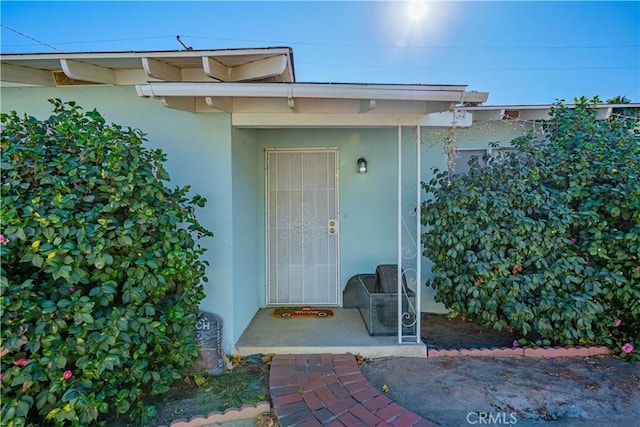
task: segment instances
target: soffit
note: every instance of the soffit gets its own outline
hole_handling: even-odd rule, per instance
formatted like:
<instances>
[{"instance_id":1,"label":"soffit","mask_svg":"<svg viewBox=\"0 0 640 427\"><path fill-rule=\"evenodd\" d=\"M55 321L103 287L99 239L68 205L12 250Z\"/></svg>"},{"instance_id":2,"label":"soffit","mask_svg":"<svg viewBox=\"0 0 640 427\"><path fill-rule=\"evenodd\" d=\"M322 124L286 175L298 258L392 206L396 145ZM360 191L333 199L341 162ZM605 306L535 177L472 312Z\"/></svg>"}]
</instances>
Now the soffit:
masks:
<instances>
[{"instance_id":1,"label":"soffit","mask_svg":"<svg viewBox=\"0 0 640 427\"><path fill-rule=\"evenodd\" d=\"M485 105L481 106L476 106L460 107L459 110L472 113L474 122L499 121L532 121L530 122L550 120L550 111L554 105ZM628 103L626 104L598 104L594 106L597 119L607 119L613 114L615 109L640 109L640 103ZM567 104L567 108L574 108L575 104Z\"/></svg>"},{"instance_id":2,"label":"soffit","mask_svg":"<svg viewBox=\"0 0 640 427\"><path fill-rule=\"evenodd\" d=\"M261 49L251 49L180 51L71 53L1 55L0 60L2 67L1 79L3 85L19 84L24 85L52 85L107 84L126 85L139 84L151 81L254 81L291 82L295 80L292 58L292 50L288 48L265 48ZM66 74L66 79L55 78L57 73Z\"/></svg>"},{"instance_id":3,"label":"soffit","mask_svg":"<svg viewBox=\"0 0 640 427\"><path fill-rule=\"evenodd\" d=\"M471 122L471 114L464 118L454 113L456 106L466 102L481 103L486 101L489 93L466 91L462 85L426 85L319 83L181 83L159 82L136 86L137 94L142 97L158 100L167 107L197 113L227 112L231 114L234 127L347 127L351 126L382 127L402 125L451 126L455 120L459 126L468 126Z\"/></svg>"}]
</instances>

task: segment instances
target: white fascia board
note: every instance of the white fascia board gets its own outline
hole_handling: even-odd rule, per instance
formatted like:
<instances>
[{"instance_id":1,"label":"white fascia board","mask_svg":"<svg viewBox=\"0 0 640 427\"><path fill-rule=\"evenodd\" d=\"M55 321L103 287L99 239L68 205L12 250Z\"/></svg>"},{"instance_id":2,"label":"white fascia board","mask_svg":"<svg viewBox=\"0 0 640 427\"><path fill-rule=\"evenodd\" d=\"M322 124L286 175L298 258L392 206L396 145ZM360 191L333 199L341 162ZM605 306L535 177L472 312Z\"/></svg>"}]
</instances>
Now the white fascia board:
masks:
<instances>
[{"instance_id":1,"label":"white fascia board","mask_svg":"<svg viewBox=\"0 0 640 427\"><path fill-rule=\"evenodd\" d=\"M475 122L484 121L499 121L504 120L505 113L509 111L517 111L518 113L517 120L526 120L530 121L541 120L550 120L551 116L549 114L553 105L502 105L499 106L460 107L458 110L472 112ZM615 108L629 108L640 109L640 103L630 103L628 104L599 104L595 106L596 114L596 118L599 120L607 119ZM575 108L574 104L567 104L567 108Z\"/></svg>"},{"instance_id":2,"label":"white fascia board","mask_svg":"<svg viewBox=\"0 0 640 427\"><path fill-rule=\"evenodd\" d=\"M242 128L344 128L349 127L384 128L401 126L450 127L454 121L453 112L444 112L440 113L420 114L360 114L356 113L352 114L282 113L232 113L232 126ZM472 125L471 114L462 115L458 114L455 118L456 127L468 127Z\"/></svg>"},{"instance_id":3,"label":"white fascia board","mask_svg":"<svg viewBox=\"0 0 640 427\"><path fill-rule=\"evenodd\" d=\"M472 111L486 111L509 110L522 110L520 111L531 110L548 111L555 106L550 104L546 105L521 105L516 104L512 105L490 105L470 107L457 107L461 110ZM628 103L626 104L598 104L594 107L597 109L618 108L640 108L640 103ZM569 108L574 108L576 104L565 104Z\"/></svg>"},{"instance_id":4,"label":"white fascia board","mask_svg":"<svg viewBox=\"0 0 640 427\"><path fill-rule=\"evenodd\" d=\"M196 96L223 97L270 97L334 99L360 99L424 101L444 101L459 102L469 93L462 91L443 91L426 89L422 90L414 87L404 89L397 86L382 87L378 86L374 88L360 85L342 85L286 83L152 83L136 86L138 95L144 97ZM476 97L482 94L475 92Z\"/></svg>"}]
</instances>

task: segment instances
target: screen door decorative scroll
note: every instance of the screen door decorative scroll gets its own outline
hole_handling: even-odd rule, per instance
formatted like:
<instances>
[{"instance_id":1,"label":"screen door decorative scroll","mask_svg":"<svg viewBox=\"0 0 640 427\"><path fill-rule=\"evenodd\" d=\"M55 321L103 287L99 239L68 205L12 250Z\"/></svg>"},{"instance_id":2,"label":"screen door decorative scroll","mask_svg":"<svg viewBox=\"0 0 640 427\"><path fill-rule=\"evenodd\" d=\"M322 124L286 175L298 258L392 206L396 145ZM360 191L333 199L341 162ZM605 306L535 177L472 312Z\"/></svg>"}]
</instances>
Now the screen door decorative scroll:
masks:
<instances>
[{"instance_id":1,"label":"screen door decorative scroll","mask_svg":"<svg viewBox=\"0 0 640 427\"><path fill-rule=\"evenodd\" d=\"M338 232L337 179L336 175L337 149L306 149L302 150L266 150L266 193L267 269L267 300L270 305L308 304L313 305L339 305L338 258Z\"/></svg>"}]
</instances>

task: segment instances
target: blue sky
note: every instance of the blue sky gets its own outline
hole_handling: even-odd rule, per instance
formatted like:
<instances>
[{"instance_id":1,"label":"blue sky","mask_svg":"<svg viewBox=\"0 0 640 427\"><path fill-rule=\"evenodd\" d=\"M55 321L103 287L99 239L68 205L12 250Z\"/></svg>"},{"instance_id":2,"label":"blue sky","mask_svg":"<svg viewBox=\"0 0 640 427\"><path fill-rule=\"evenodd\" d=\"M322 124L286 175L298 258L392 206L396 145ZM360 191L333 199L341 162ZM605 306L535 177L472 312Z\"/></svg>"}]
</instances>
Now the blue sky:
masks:
<instances>
[{"instance_id":1,"label":"blue sky","mask_svg":"<svg viewBox=\"0 0 640 427\"><path fill-rule=\"evenodd\" d=\"M182 50L176 36L195 49L284 46L293 47L297 82L322 82L466 84L469 90L490 92L488 104L549 104L560 98L570 101L575 97L599 95L603 99L623 94L635 102L640 102L640 1L505 2L471 1L426 2L423 18L407 14L408 2L362 1L225 2L221 1L174 2L128 1L106 2L40 2L3 0L1 4L1 53L70 52L101 51Z\"/></svg>"}]
</instances>

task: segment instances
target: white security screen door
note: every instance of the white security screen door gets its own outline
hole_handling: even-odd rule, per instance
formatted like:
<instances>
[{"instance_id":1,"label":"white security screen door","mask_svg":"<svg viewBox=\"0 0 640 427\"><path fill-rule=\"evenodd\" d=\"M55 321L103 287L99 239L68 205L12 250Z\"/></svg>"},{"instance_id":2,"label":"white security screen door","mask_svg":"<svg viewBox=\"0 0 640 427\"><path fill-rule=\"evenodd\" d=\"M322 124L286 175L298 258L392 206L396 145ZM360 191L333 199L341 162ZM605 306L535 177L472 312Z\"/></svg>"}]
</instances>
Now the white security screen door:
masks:
<instances>
[{"instance_id":1,"label":"white security screen door","mask_svg":"<svg viewBox=\"0 0 640 427\"><path fill-rule=\"evenodd\" d=\"M272 305L306 304L323 305L339 305L338 260L338 220L336 175L337 149L310 149L306 150L266 150L267 232L267 302Z\"/></svg>"}]
</instances>

